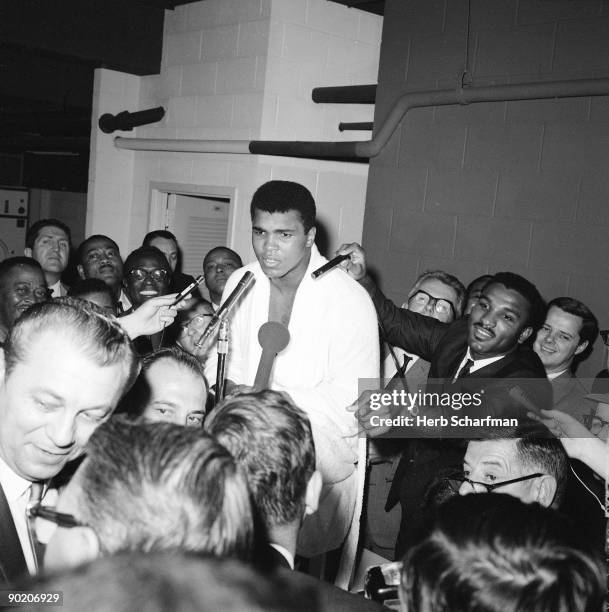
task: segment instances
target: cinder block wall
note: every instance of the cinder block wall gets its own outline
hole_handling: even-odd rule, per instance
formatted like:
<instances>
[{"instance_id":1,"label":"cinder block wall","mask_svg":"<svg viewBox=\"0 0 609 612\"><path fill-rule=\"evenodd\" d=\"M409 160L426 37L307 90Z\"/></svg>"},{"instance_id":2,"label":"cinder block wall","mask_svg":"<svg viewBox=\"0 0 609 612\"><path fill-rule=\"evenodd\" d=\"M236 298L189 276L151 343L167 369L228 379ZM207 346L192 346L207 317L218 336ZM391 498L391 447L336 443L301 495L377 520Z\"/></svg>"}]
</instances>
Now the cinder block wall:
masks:
<instances>
[{"instance_id":1,"label":"cinder block wall","mask_svg":"<svg viewBox=\"0 0 609 612\"><path fill-rule=\"evenodd\" d=\"M592 308L604 328L609 326L609 97L556 100L503 102L411 110L379 157L371 161L364 224L363 241L388 295L401 302L419 272L439 268L457 275L465 284L482 273L511 269L534 281L547 299L567 294L582 300ZM467 64L466 84L481 85L604 77L609 76L609 1L472 0L468 34L468 4L466 0L386 0L375 121L378 129L398 96L408 91L457 88ZM593 376L604 363L602 344L599 339L593 354L579 369L579 376Z\"/></svg>"},{"instance_id":2,"label":"cinder block wall","mask_svg":"<svg viewBox=\"0 0 609 612\"><path fill-rule=\"evenodd\" d=\"M161 74L139 79L133 96L130 76L105 70L97 71L94 127L99 113L164 105L168 113L162 121L123 135L156 138L323 140L354 139L353 133L338 133L338 121L372 121L373 106L319 106L311 101L311 89L318 86L377 82L382 18L324 0L206 0L178 6L166 13ZM249 207L252 194L259 185L270 179L296 180L309 187L317 201L320 220L327 232L327 252L332 253L341 242L361 239L368 170L365 164L316 161L264 156L117 151L112 144L113 137L94 131L87 233L100 230L116 237L125 253L140 244L149 222L150 186L151 181L235 188L234 220L229 243L248 260L252 258Z\"/></svg>"}]
</instances>

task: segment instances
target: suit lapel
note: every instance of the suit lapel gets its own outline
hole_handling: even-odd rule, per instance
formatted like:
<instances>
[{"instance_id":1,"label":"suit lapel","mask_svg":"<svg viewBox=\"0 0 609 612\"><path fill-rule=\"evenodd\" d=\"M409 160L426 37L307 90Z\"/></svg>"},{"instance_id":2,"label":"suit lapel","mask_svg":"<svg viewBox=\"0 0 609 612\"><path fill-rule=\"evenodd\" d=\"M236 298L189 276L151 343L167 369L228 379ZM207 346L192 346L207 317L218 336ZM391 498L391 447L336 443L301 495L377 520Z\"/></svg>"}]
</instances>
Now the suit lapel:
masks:
<instances>
[{"instance_id":1,"label":"suit lapel","mask_svg":"<svg viewBox=\"0 0 609 612\"><path fill-rule=\"evenodd\" d=\"M26 563L7 500L1 486L0 487L0 567L4 580L9 584L18 578L27 573L27 567Z\"/></svg>"}]
</instances>

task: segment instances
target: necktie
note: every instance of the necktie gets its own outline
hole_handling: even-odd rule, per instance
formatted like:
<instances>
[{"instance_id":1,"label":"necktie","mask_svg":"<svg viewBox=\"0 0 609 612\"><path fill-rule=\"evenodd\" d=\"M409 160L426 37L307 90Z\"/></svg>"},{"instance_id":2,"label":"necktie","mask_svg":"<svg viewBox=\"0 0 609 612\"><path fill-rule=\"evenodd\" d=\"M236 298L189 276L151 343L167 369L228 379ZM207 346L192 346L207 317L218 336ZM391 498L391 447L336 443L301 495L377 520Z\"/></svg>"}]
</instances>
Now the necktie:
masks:
<instances>
[{"instance_id":1,"label":"necktie","mask_svg":"<svg viewBox=\"0 0 609 612\"><path fill-rule=\"evenodd\" d=\"M468 375L474 362L472 359L467 359L467 360L463 366L460 370L455 378L455 381L464 377Z\"/></svg>"},{"instance_id":2,"label":"necktie","mask_svg":"<svg viewBox=\"0 0 609 612\"><path fill-rule=\"evenodd\" d=\"M396 373L390 380L386 387L387 390L392 390L402 388L407 392L408 392L407 384L405 378L405 374L408 364L412 359L412 357L406 354L403 357L403 361L401 365Z\"/></svg>"},{"instance_id":3,"label":"necktie","mask_svg":"<svg viewBox=\"0 0 609 612\"><path fill-rule=\"evenodd\" d=\"M29 538L31 547L34 554L35 565L37 572L42 560L43 548L37 538L35 530L35 516L32 512L32 509L39 505L42 499L44 488L44 484L40 482L33 482L30 488L30 494L28 503L26 507L26 518Z\"/></svg>"}]
</instances>

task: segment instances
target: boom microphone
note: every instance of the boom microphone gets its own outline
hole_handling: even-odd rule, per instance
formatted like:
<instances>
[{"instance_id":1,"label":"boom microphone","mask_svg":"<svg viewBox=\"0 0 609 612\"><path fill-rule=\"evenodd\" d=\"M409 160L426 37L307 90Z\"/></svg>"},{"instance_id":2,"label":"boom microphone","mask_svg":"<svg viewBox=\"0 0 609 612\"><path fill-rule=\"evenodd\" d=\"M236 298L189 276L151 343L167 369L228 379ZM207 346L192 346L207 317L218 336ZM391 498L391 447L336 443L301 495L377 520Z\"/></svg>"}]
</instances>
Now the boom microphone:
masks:
<instances>
[{"instance_id":1,"label":"boom microphone","mask_svg":"<svg viewBox=\"0 0 609 612\"><path fill-rule=\"evenodd\" d=\"M290 340L290 334L286 326L276 321L270 321L263 324L260 328L258 334L258 339L262 348L262 352L258 366L253 387L256 392L267 388L271 371L276 355L284 349L288 344Z\"/></svg>"},{"instance_id":2,"label":"boom microphone","mask_svg":"<svg viewBox=\"0 0 609 612\"><path fill-rule=\"evenodd\" d=\"M221 321L225 319L240 298L255 282L255 278L252 272L248 271L242 277L237 284L235 288L221 305L218 310L211 319L209 324L201 335L195 346L200 349L205 343L215 332Z\"/></svg>"}]
</instances>

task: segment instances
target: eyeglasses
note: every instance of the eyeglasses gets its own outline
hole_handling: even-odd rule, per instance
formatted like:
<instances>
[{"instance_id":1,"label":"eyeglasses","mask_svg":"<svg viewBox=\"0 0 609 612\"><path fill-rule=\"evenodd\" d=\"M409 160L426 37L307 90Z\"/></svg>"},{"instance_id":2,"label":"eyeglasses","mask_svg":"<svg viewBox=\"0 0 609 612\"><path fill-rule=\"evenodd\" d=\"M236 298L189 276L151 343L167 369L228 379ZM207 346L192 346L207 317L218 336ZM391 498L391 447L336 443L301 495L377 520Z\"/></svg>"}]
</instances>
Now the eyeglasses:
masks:
<instances>
[{"instance_id":1,"label":"eyeglasses","mask_svg":"<svg viewBox=\"0 0 609 612\"><path fill-rule=\"evenodd\" d=\"M464 476L456 477L452 477L447 479L454 491L458 492L464 481L470 484L475 491L477 487L482 487L489 493L498 488L501 487L539 477L544 476L542 472L532 474L496 483L484 483L472 480Z\"/></svg>"},{"instance_id":2,"label":"eyeglasses","mask_svg":"<svg viewBox=\"0 0 609 612\"><path fill-rule=\"evenodd\" d=\"M435 310L436 313L444 315L450 315L455 316L455 309L452 303L448 300L435 297L423 290L420 289L409 299L409 303L412 302L422 307L425 307L429 304L431 308Z\"/></svg>"},{"instance_id":3,"label":"eyeglasses","mask_svg":"<svg viewBox=\"0 0 609 612\"><path fill-rule=\"evenodd\" d=\"M137 268L129 271L129 275L133 278L138 281L143 281L148 278L152 278L154 281L161 282L166 279L168 274L167 270L163 269L155 269L149 270Z\"/></svg>"},{"instance_id":4,"label":"eyeglasses","mask_svg":"<svg viewBox=\"0 0 609 612\"><path fill-rule=\"evenodd\" d=\"M40 518L55 523L57 526L65 528L82 527L87 527L88 525L80 521L70 514L58 512L54 508L38 504L35 505L26 509L27 514L29 518Z\"/></svg>"},{"instance_id":5,"label":"eyeglasses","mask_svg":"<svg viewBox=\"0 0 609 612\"><path fill-rule=\"evenodd\" d=\"M201 314L203 315L198 315L180 325L183 330L193 329L198 331L202 330L206 327L208 323L208 319L212 317L212 314Z\"/></svg>"},{"instance_id":6,"label":"eyeglasses","mask_svg":"<svg viewBox=\"0 0 609 612\"><path fill-rule=\"evenodd\" d=\"M584 419L585 419L585 425L594 435L598 436L602 429L609 426L609 421L595 415L586 415Z\"/></svg>"}]
</instances>

